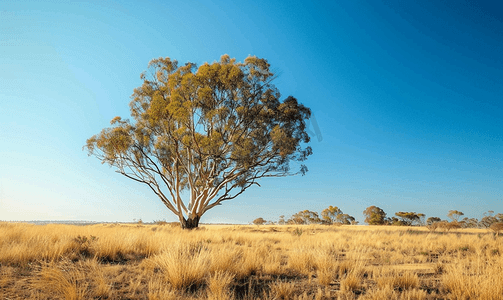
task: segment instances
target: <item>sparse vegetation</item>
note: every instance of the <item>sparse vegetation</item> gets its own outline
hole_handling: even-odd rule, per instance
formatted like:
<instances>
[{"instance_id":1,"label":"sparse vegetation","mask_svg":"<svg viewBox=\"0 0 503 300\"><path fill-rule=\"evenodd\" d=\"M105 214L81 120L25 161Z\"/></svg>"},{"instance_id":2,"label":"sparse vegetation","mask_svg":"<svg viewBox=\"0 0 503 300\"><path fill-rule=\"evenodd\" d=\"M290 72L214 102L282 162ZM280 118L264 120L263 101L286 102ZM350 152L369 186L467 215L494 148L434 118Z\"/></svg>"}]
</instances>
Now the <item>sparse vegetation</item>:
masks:
<instances>
[{"instance_id":1,"label":"sparse vegetation","mask_svg":"<svg viewBox=\"0 0 503 300\"><path fill-rule=\"evenodd\" d=\"M2 299L440 299L500 299L503 292L503 283L500 279L503 269L503 237L494 235L490 229L465 229L453 228L449 231L431 232L421 227L362 226L287 225L283 226L233 226L203 225L199 230L185 231L180 228L161 224L106 224L82 226L62 225L35 225L1 222L0 227L0 294Z\"/></svg>"}]
</instances>

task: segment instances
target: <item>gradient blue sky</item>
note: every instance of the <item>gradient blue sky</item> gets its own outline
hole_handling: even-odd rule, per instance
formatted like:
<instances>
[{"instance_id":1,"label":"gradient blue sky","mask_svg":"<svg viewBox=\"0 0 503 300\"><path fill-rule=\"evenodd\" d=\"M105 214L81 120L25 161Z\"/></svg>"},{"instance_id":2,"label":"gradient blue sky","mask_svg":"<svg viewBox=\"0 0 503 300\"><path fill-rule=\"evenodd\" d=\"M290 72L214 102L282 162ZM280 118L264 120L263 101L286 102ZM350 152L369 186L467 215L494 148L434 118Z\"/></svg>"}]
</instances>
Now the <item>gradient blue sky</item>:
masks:
<instances>
[{"instance_id":1,"label":"gradient blue sky","mask_svg":"<svg viewBox=\"0 0 503 300\"><path fill-rule=\"evenodd\" d=\"M176 219L147 188L123 177L82 150L86 139L99 132L115 116L129 117L129 95L141 84L140 75L151 59L168 56L181 62L210 63L226 53L240 61L251 55L266 58L280 76L275 82L284 97L291 95L313 110L322 138L314 136L311 143L314 153L307 162L309 170L306 176L267 179L238 198L208 212L201 222L247 223L258 217L274 220L305 209L319 211L333 204L362 221L362 210L371 205L381 206L390 216L399 211L414 211L445 218L449 209L462 210L466 216L480 218L487 209L503 213L503 8L499 1L415 1L300 1L107 1L0 1L0 220L88 220L93 221L172 220Z\"/></svg>"}]
</instances>

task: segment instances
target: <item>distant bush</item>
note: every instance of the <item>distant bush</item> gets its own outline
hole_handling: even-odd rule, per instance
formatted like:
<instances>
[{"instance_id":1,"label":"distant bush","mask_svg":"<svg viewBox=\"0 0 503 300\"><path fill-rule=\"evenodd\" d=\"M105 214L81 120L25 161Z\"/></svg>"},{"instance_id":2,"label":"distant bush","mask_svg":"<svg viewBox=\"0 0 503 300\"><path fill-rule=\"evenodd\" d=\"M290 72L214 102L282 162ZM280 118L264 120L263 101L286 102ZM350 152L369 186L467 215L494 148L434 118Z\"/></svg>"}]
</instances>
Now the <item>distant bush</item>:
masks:
<instances>
[{"instance_id":1,"label":"distant bush","mask_svg":"<svg viewBox=\"0 0 503 300\"><path fill-rule=\"evenodd\" d=\"M262 225L266 223L267 221L264 219L260 217L260 218L255 219L253 222L253 224L258 225Z\"/></svg>"},{"instance_id":2,"label":"distant bush","mask_svg":"<svg viewBox=\"0 0 503 300\"><path fill-rule=\"evenodd\" d=\"M494 231L497 234L499 234L500 231L503 231L503 222L495 222L497 223L493 223L490 227L490 229Z\"/></svg>"}]
</instances>

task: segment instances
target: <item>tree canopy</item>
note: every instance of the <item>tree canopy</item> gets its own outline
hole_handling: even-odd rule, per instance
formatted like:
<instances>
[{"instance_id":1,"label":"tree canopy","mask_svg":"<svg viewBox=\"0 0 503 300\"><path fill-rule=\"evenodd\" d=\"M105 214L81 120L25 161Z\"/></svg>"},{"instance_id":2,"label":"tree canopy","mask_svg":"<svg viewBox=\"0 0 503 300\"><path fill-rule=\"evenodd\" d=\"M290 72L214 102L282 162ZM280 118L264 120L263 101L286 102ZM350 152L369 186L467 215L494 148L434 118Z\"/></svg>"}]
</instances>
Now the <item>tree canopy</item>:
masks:
<instances>
[{"instance_id":1,"label":"tree canopy","mask_svg":"<svg viewBox=\"0 0 503 300\"><path fill-rule=\"evenodd\" d=\"M193 228L198 226L199 220L204 213L225 201L235 198L263 177L283 176L304 173L308 170L302 163L312 153L311 148L302 145L309 142L305 121L310 117L310 110L291 96L281 101L279 92L272 82L274 75L267 60L250 56L242 63L223 54L219 62L205 63L198 67L192 62L179 67L178 61L167 58L153 59L148 66L148 72L141 74L143 84L134 90L130 104L132 121L117 117L111 120L112 127L106 128L87 140L85 147L89 154L116 168L116 172L146 185L158 196L168 209L178 216L183 228ZM292 170L291 162L300 162L297 170ZM188 199L182 200L183 191L187 191Z\"/></svg>"},{"instance_id":2,"label":"tree canopy","mask_svg":"<svg viewBox=\"0 0 503 300\"><path fill-rule=\"evenodd\" d=\"M366 223L370 225L382 225L386 224L386 213L380 208L375 206L371 206L366 208L363 212L363 213L365 217L365 223Z\"/></svg>"},{"instance_id":3,"label":"tree canopy","mask_svg":"<svg viewBox=\"0 0 503 300\"><path fill-rule=\"evenodd\" d=\"M461 216L465 215L464 214L463 212L456 210L449 210L447 217L451 219L452 221L456 221L457 222Z\"/></svg>"},{"instance_id":4,"label":"tree canopy","mask_svg":"<svg viewBox=\"0 0 503 300\"><path fill-rule=\"evenodd\" d=\"M409 226L413 225L415 223L420 223L421 217L424 217L424 214L418 214L414 212L396 212L395 215L401 219L401 221L400 219L402 225Z\"/></svg>"},{"instance_id":5,"label":"tree canopy","mask_svg":"<svg viewBox=\"0 0 503 300\"><path fill-rule=\"evenodd\" d=\"M349 225L355 223L355 218L347 214L344 214L341 209L340 209L336 206L329 206L329 207L323 210L321 214L322 216L322 221L327 224L340 224Z\"/></svg>"}]
</instances>

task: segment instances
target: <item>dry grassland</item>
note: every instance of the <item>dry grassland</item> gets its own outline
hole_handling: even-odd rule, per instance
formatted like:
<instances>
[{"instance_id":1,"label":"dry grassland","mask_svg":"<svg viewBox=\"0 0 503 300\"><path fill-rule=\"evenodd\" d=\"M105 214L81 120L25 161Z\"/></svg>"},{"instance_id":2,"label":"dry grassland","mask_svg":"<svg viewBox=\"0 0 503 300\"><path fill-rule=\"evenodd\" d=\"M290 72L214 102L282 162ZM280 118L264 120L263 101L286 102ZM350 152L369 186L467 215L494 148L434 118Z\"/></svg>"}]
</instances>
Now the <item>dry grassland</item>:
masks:
<instances>
[{"instance_id":1,"label":"dry grassland","mask_svg":"<svg viewBox=\"0 0 503 300\"><path fill-rule=\"evenodd\" d=\"M454 232L430 232L423 228L413 227L404 228L371 226L203 226L200 230L186 231L167 225L92 225L88 226L15 224L3 222L0 226L0 299L503 299L503 237L494 235L486 230L458 230Z\"/></svg>"}]
</instances>

